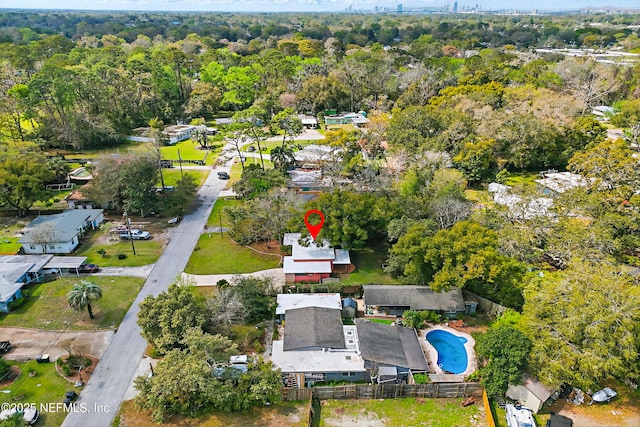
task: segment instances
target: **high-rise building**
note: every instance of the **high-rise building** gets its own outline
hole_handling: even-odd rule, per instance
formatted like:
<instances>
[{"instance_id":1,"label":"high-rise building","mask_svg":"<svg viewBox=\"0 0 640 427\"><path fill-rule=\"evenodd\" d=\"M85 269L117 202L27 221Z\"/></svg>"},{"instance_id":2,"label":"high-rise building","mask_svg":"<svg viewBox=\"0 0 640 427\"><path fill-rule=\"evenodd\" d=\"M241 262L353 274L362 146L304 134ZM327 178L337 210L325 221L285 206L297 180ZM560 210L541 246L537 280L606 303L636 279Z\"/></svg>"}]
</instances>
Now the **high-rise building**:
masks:
<instances>
[{"instance_id":1,"label":"high-rise building","mask_svg":"<svg viewBox=\"0 0 640 427\"><path fill-rule=\"evenodd\" d=\"M456 13L457 13L458 9L458 5L457 1L453 3L453 12Z\"/></svg>"},{"instance_id":2,"label":"high-rise building","mask_svg":"<svg viewBox=\"0 0 640 427\"><path fill-rule=\"evenodd\" d=\"M402 4L398 4L397 7L397 13L400 14L403 12L403 8Z\"/></svg>"}]
</instances>

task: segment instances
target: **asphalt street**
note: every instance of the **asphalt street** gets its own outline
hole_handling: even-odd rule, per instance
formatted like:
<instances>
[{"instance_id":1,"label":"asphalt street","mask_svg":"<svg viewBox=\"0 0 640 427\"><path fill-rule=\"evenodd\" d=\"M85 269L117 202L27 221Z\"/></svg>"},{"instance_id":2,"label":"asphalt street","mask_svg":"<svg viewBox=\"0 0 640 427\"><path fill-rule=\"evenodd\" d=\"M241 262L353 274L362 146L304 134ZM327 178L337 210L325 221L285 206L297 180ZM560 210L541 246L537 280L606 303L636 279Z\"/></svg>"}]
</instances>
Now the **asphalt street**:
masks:
<instances>
[{"instance_id":1,"label":"asphalt street","mask_svg":"<svg viewBox=\"0 0 640 427\"><path fill-rule=\"evenodd\" d=\"M157 295L168 288L182 273L193 250L203 230L209 215L220 191L224 189L226 181L218 180L216 171L229 170L228 167L214 169L198 193L197 202L199 204L192 214L186 215L179 225L173 230L168 245L150 273L143 287L119 327L111 342L100 359L98 366L81 394L80 399L87 411L70 412L61 426L66 427L110 427L147 346L146 341L141 337L139 328L136 322L140 304L147 295Z\"/></svg>"}]
</instances>

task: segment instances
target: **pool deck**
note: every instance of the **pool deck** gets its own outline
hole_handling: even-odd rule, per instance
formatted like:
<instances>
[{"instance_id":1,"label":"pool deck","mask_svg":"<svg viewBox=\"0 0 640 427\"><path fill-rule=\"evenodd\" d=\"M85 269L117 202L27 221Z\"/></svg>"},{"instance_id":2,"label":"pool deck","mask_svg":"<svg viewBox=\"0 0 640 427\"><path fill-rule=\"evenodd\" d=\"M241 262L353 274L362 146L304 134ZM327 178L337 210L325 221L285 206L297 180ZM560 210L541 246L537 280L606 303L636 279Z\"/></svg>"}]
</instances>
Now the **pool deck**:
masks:
<instances>
[{"instance_id":1,"label":"pool deck","mask_svg":"<svg viewBox=\"0 0 640 427\"><path fill-rule=\"evenodd\" d=\"M469 334L457 331L458 330L442 325L437 325L418 331L419 341L426 356L430 369L430 374L444 375L443 370L437 365L438 355L437 351L426 339L426 335L430 332L436 330L443 330L459 337L464 337L467 341L464 346L467 353L468 363L467 368L463 373L455 375L450 375L453 377L465 377L474 372L477 368L477 362L474 349L475 341Z\"/></svg>"}]
</instances>

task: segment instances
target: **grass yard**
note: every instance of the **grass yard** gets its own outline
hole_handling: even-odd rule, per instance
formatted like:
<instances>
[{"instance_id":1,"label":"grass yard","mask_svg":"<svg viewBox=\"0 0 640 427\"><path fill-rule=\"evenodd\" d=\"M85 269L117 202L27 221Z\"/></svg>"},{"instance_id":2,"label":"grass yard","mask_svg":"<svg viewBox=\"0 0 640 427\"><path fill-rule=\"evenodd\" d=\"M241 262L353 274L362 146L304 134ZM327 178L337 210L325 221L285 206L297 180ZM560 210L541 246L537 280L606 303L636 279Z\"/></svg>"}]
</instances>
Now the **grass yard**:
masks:
<instances>
[{"instance_id":1,"label":"grass yard","mask_svg":"<svg viewBox=\"0 0 640 427\"><path fill-rule=\"evenodd\" d=\"M505 184L509 186L524 185L536 185L534 180L542 178L539 173L529 172L523 172L521 173L513 173L506 179Z\"/></svg>"},{"instance_id":2,"label":"grass yard","mask_svg":"<svg viewBox=\"0 0 640 427\"><path fill-rule=\"evenodd\" d=\"M313 144L325 144L324 140L296 140L292 142L288 140L287 145L292 147L293 151L299 151L297 145L305 146ZM270 154L271 150L276 147L280 147L282 144L282 136L280 136L278 141L270 140L261 143L260 146L264 149L263 154ZM258 153L257 148L257 144L250 144L242 147L241 151L245 152L249 152L249 147L253 145L256 149L255 153Z\"/></svg>"},{"instance_id":3,"label":"grass yard","mask_svg":"<svg viewBox=\"0 0 640 427\"><path fill-rule=\"evenodd\" d=\"M393 320L383 319L371 318L367 318L367 320L377 323L388 325L390 325L395 322Z\"/></svg>"},{"instance_id":4,"label":"grass yard","mask_svg":"<svg viewBox=\"0 0 640 427\"><path fill-rule=\"evenodd\" d=\"M74 255L87 257L87 263L92 263L104 267L110 266L117 267L142 266L155 263L162 254L163 248L163 243L157 240L140 240L134 241L136 256L133 252L131 241L121 239L116 236L111 238L113 241L101 244L95 244L96 239L92 236L91 240L83 242ZM100 255L97 251L103 249L106 251L104 256ZM118 254L123 254L127 257L123 259L118 259Z\"/></svg>"},{"instance_id":5,"label":"grass yard","mask_svg":"<svg viewBox=\"0 0 640 427\"><path fill-rule=\"evenodd\" d=\"M233 185L235 183L240 180L242 173L242 166L238 160L237 162L237 158L232 165L230 171L230 178L227 182L226 189L230 189ZM247 159L250 160L252 159Z\"/></svg>"},{"instance_id":6,"label":"grass yard","mask_svg":"<svg viewBox=\"0 0 640 427\"><path fill-rule=\"evenodd\" d=\"M0 255L13 255L18 252L22 245L18 241L18 237L9 236L5 231L4 233L0 234Z\"/></svg>"},{"instance_id":7,"label":"grass yard","mask_svg":"<svg viewBox=\"0 0 640 427\"><path fill-rule=\"evenodd\" d=\"M217 199L217 200L208 219L207 224L208 227L219 227L221 221L223 227L229 227L230 223L228 217L224 213L224 208L243 204L241 200L233 199Z\"/></svg>"},{"instance_id":8,"label":"grass yard","mask_svg":"<svg viewBox=\"0 0 640 427\"><path fill-rule=\"evenodd\" d=\"M124 141L117 145L100 149L86 150L80 153L74 152L68 152L61 150L52 150L49 154L56 155L63 155L68 158L75 159L93 159L101 157L107 157L116 154L124 155L137 153L142 154L153 152L153 144L149 143L142 143L130 141Z\"/></svg>"},{"instance_id":9,"label":"grass yard","mask_svg":"<svg viewBox=\"0 0 640 427\"><path fill-rule=\"evenodd\" d=\"M20 327L50 330L63 330L67 327L71 330L83 330L117 328L144 283L144 279L127 277L82 276L80 277L63 277L51 282L34 284L29 290L29 294L23 303L13 312L6 314L0 314L0 325L8 327ZM92 304L95 320L89 320L87 311L77 312L70 308L66 298L67 293L72 289L73 284L83 279L95 283L101 287L103 295L101 299Z\"/></svg>"},{"instance_id":10,"label":"grass yard","mask_svg":"<svg viewBox=\"0 0 640 427\"><path fill-rule=\"evenodd\" d=\"M61 377L56 373L54 363L38 364L34 360L24 363L9 362L19 367L22 372L11 385L1 389L0 396L0 403L34 403L40 410L39 405L52 403L63 402L65 391L70 391L74 389L73 385L69 382ZM66 415L61 409L56 412L45 413L41 411L37 423L38 426L47 427L56 427L61 425ZM36 376L29 376L29 371L34 371ZM7 389L11 393L4 394Z\"/></svg>"},{"instance_id":11,"label":"grass yard","mask_svg":"<svg viewBox=\"0 0 640 427\"><path fill-rule=\"evenodd\" d=\"M176 186L178 182L182 179L182 174L181 176L179 165L176 165L176 167L170 169L166 168L162 170L165 186ZM201 187L208 176L210 171L208 170L201 170L193 169L189 170L185 169L183 171L184 175L190 175L194 178L196 183L198 187ZM156 185L161 186L160 180Z\"/></svg>"},{"instance_id":12,"label":"grass yard","mask_svg":"<svg viewBox=\"0 0 640 427\"><path fill-rule=\"evenodd\" d=\"M169 427L231 427L242 426L265 427L306 427L308 402L284 402L275 406L254 408L248 412L230 413L218 413L192 418L175 416L165 419L162 425ZM123 402L112 426L117 427L156 427L159 425L153 422L149 413L137 409L133 400Z\"/></svg>"},{"instance_id":13,"label":"grass yard","mask_svg":"<svg viewBox=\"0 0 640 427\"><path fill-rule=\"evenodd\" d=\"M446 427L483 427L487 425L484 412L480 410L481 405L472 405L465 408L461 407L460 403L463 399L426 399L404 398L406 399L336 400L323 401L321 405L320 422L320 427L345 426L373 426L398 427L421 426Z\"/></svg>"},{"instance_id":14,"label":"grass yard","mask_svg":"<svg viewBox=\"0 0 640 427\"><path fill-rule=\"evenodd\" d=\"M386 262L387 254L386 247L382 246L350 251L352 264L356 265L356 270L352 273L348 275L343 275L342 282L345 285L378 284L399 284L399 282L388 274L384 272L382 265Z\"/></svg>"},{"instance_id":15,"label":"grass yard","mask_svg":"<svg viewBox=\"0 0 640 427\"><path fill-rule=\"evenodd\" d=\"M209 151L205 165L213 165L215 162L221 150L222 142L213 143L221 146L213 150L202 150L200 149L200 145L188 138L187 140L179 142L173 145L160 147L160 150L162 159L177 161L180 158L187 160L203 160L207 152ZM180 152L180 156L178 156L178 149Z\"/></svg>"},{"instance_id":16,"label":"grass yard","mask_svg":"<svg viewBox=\"0 0 640 427\"><path fill-rule=\"evenodd\" d=\"M201 236L195 249L185 269L186 273L201 275L222 274L233 274L248 273L267 269L278 268L281 257L273 255L264 255L254 251L246 247L236 244L224 233L222 239L219 233L206 233Z\"/></svg>"}]
</instances>

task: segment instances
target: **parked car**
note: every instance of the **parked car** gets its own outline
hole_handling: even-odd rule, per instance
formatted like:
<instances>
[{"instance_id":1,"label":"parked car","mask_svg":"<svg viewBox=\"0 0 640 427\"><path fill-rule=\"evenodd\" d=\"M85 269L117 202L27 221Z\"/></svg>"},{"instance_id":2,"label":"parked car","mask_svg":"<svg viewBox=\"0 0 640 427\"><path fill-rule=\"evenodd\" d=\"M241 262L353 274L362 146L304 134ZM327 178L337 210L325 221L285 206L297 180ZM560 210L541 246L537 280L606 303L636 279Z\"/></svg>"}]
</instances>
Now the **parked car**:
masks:
<instances>
[{"instance_id":1,"label":"parked car","mask_svg":"<svg viewBox=\"0 0 640 427\"><path fill-rule=\"evenodd\" d=\"M168 160L160 160L160 166L163 168L173 168L174 166L172 161Z\"/></svg>"},{"instance_id":2,"label":"parked car","mask_svg":"<svg viewBox=\"0 0 640 427\"><path fill-rule=\"evenodd\" d=\"M75 401L77 399L78 395L75 391L69 391L65 393L65 398L63 402L66 405L68 405Z\"/></svg>"},{"instance_id":3,"label":"parked car","mask_svg":"<svg viewBox=\"0 0 640 427\"><path fill-rule=\"evenodd\" d=\"M247 149L248 152L254 152L256 151L256 147L252 145L253 146L249 146Z\"/></svg>"},{"instance_id":4,"label":"parked car","mask_svg":"<svg viewBox=\"0 0 640 427\"><path fill-rule=\"evenodd\" d=\"M89 274L98 272L100 269L99 265L93 264L82 264L81 266L77 268L77 272L83 274Z\"/></svg>"},{"instance_id":5,"label":"parked car","mask_svg":"<svg viewBox=\"0 0 640 427\"><path fill-rule=\"evenodd\" d=\"M11 349L11 345L10 341L0 341L0 352L6 353L7 352Z\"/></svg>"},{"instance_id":6,"label":"parked car","mask_svg":"<svg viewBox=\"0 0 640 427\"><path fill-rule=\"evenodd\" d=\"M35 406L29 406L20 411L16 408L2 410L0 413L0 421L5 421L11 418L15 414L19 412L23 415L23 421L28 424L31 425L35 424L39 417L39 413Z\"/></svg>"},{"instance_id":7,"label":"parked car","mask_svg":"<svg viewBox=\"0 0 640 427\"><path fill-rule=\"evenodd\" d=\"M218 172L218 178L223 180L227 180L230 179L230 175L226 172L222 171L224 172Z\"/></svg>"},{"instance_id":8,"label":"parked car","mask_svg":"<svg viewBox=\"0 0 640 427\"><path fill-rule=\"evenodd\" d=\"M119 237L122 239L127 240L131 239L134 240L146 240L150 239L151 236L149 232L137 229L133 229L128 232L123 232L119 233Z\"/></svg>"}]
</instances>

